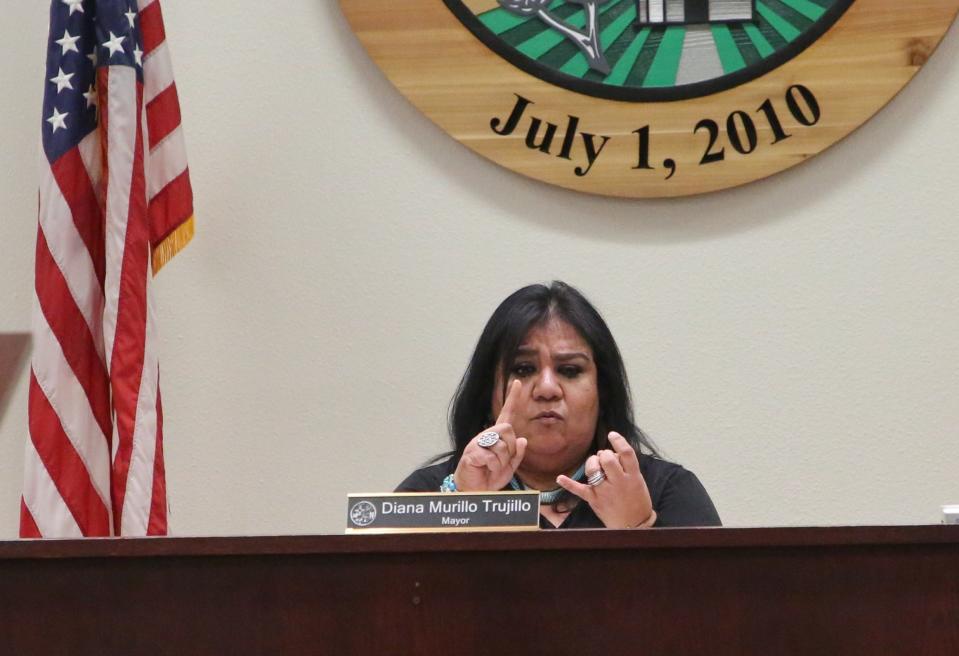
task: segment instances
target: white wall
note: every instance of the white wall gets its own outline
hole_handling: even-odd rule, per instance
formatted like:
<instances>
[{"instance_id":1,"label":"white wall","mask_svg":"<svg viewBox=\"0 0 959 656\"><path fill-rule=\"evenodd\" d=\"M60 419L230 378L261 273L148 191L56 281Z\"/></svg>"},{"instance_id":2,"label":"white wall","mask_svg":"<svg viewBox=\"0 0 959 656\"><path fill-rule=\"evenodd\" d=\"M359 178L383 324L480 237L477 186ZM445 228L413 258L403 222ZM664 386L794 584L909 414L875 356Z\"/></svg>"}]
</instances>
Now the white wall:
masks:
<instances>
[{"instance_id":1,"label":"white wall","mask_svg":"<svg viewBox=\"0 0 959 656\"><path fill-rule=\"evenodd\" d=\"M183 108L196 199L198 235L158 277L171 527L175 534L305 533L342 531L347 491L388 490L419 462L445 448L445 407L485 319L505 294L529 282L560 278L580 286L606 315L627 360L641 422L670 457L699 473L728 525L902 523L939 522L938 505L959 500L956 451L959 420L959 225L956 177L959 36L954 28L914 82L873 121L810 163L741 189L680 201L624 201L579 195L527 180L481 159L443 134L406 102L368 59L332 0L230 3L165 0L164 7ZM29 330L36 221L37 151L48 3L38 1L7 7L0 29L4 123L0 151L0 332ZM25 373L0 428L0 537L16 536L27 396Z\"/></svg>"}]
</instances>

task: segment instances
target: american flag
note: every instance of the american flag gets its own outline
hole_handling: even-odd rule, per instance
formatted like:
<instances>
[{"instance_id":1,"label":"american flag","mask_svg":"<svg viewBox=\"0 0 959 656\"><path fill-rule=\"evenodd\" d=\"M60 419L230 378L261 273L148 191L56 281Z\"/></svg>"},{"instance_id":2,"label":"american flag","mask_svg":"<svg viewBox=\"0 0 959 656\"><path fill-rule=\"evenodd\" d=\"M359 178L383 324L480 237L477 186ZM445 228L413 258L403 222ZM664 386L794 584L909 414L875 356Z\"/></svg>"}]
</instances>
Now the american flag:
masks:
<instances>
[{"instance_id":1,"label":"american flag","mask_svg":"<svg viewBox=\"0 0 959 656\"><path fill-rule=\"evenodd\" d=\"M150 278L191 239L193 231L192 193L180 123L179 105L158 0L52 0L42 120L42 145L33 327L34 346L29 393L29 436L27 441L20 532L21 537L63 537L167 534L167 505L162 446L162 422L156 328Z\"/></svg>"}]
</instances>

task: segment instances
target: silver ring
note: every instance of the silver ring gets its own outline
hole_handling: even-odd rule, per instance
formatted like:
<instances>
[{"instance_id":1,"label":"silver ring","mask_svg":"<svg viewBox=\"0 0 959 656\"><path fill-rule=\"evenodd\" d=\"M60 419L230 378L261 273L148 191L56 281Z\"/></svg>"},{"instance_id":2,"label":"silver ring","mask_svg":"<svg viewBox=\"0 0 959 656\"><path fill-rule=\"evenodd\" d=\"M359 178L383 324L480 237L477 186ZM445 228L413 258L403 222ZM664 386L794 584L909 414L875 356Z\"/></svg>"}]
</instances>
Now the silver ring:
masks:
<instances>
[{"instance_id":1,"label":"silver ring","mask_svg":"<svg viewBox=\"0 0 959 656\"><path fill-rule=\"evenodd\" d=\"M604 471L601 469L596 472L592 474L588 477L586 481L588 486L593 487L600 485L606 478Z\"/></svg>"},{"instance_id":2,"label":"silver ring","mask_svg":"<svg viewBox=\"0 0 959 656\"><path fill-rule=\"evenodd\" d=\"M477 444L484 449L491 449L500 439L500 434L493 430L482 433L477 440Z\"/></svg>"}]
</instances>

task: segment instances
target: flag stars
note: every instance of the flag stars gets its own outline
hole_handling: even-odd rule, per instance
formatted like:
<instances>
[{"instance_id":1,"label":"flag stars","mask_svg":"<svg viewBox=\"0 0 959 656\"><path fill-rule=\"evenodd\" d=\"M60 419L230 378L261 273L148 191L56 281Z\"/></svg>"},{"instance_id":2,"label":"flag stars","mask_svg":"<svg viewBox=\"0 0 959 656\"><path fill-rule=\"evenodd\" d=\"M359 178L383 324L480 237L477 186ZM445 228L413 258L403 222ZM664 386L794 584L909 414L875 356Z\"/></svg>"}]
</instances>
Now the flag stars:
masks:
<instances>
[{"instance_id":1,"label":"flag stars","mask_svg":"<svg viewBox=\"0 0 959 656\"><path fill-rule=\"evenodd\" d=\"M135 24L135 19L137 15L132 9L124 14L128 20L130 28L134 28Z\"/></svg>"},{"instance_id":2,"label":"flag stars","mask_svg":"<svg viewBox=\"0 0 959 656\"><path fill-rule=\"evenodd\" d=\"M73 51L79 53L79 49L77 48L76 43L80 38L80 36L71 36L66 29L62 38L55 41L62 48L61 56L66 54L68 52Z\"/></svg>"},{"instance_id":3,"label":"flag stars","mask_svg":"<svg viewBox=\"0 0 959 656\"><path fill-rule=\"evenodd\" d=\"M96 47L90 53L86 55L91 62L94 68L97 66L98 58Z\"/></svg>"},{"instance_id":4,"label":"flag stars","mask_svg":"<svg viewBox=\"0 0 959 656\"><path fill-rule=\"evenodd\" d=\"M74 75L74 73L66 74L62 68L58 68L58 75L50 79L49 81L57 85L57 93L59 93L65 88L73 90L72 84L70 80Z\"/></svg>"},{"instance_id":5,"label":"flag stars","mask_svg":"<svg viewBox=\"0 0 959 656\"><path fill-rule=\"evenodd\" d=\"M97 96L96 91L93 84L91 84L86 92L82 94L87 102L87 108L96 107L97 103Z\"/></svg>"},{"instance_id":6,"label":"flag stars","mask_svg":"<svg viewBox=\"0 0 959 656\"><path fill-rule=\"evenodd\" d=\"M73 15L77 10L81 13L85 13L84 9L82 4L83 0L62 0L63 4L67 5L69 8L69 15Z\"/></svg>"},{"instance_id":7,"label":"flag stars","mask_svg":"<svg viewBox=\"0 0 959 656\"><path fill-rule=\"evenodd\" d=\"M122 43L126 37L114 35L113 31L109 31L110 39L102 44L104 47L109 49L111 58L117 52L125 53Z\"/></svg>"},{"instance_id":8,"label":"flag stars","mask_svg":"<svg viewBox=\"0 0 959 656\"><path fill-rule=\"evenodd\" d=\"M137 45L133 51L135 61L137 65L142 66L142 60L143 52Z\"/></svg>"},{"instance_id":9,"label":"flag stars","mask_svg":"<svg viewBox=\"0 0 959 656\"><path fill-rule=\"evenodd\" d=\"M54 134L59 128L67 129L66 122L66 118L70 112L60 113L54 106L53 113L46 121L51 124Z\"/></svg>"}]
</instances>

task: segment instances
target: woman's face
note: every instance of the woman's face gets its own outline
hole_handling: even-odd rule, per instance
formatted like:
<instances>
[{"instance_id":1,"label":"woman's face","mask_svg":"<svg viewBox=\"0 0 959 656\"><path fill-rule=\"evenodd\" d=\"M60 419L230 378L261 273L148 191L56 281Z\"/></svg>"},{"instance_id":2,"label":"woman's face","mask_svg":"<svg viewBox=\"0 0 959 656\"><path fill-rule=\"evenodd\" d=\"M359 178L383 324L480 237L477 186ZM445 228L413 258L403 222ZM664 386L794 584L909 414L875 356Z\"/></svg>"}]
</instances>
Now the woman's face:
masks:
<instances>
[{"instance_id":1,"label":"woman's face","mask_svg":"<svg viewBox=\"0 0 959 656\"><path fill-rule=\"evenodd\" d=\"M599 409L596 366L591 348L573 327L562 319L550 318L545 323L530 330L521 344L514 361L506 364L506 372L499 372L492 400L493 418L498 417L504 403L503 392L507 383L515 378L522 382L521 395L511 423L517 437L526 437L528 441L527 452L519 470L554 475L574 471L584 460L592 444L596 428Z\"/></svg>"}]
</instances>

